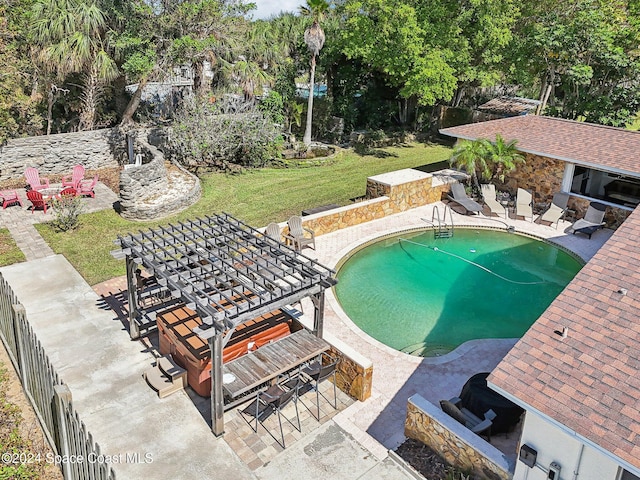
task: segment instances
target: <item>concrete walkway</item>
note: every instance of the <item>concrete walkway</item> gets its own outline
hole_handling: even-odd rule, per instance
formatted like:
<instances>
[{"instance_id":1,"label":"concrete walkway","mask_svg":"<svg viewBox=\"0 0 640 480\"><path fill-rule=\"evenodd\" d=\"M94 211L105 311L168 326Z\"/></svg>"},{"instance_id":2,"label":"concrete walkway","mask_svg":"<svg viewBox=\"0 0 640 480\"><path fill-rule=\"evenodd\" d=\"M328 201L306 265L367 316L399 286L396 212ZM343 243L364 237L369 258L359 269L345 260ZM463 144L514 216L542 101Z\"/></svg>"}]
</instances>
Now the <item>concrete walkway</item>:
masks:
<instances>
[{"instance_id":1,"label":"concrete walkway","mask_svg":"<svg viewBox=\"0 0 640 480\"><path fill-rule=\"evenodd\" d=\"M191 398L183 391L160 400L147 385L142 375L154 363L154 357L142 342L131 341L126 330L111 310L104 308L104 302L60 254L0 268L0 273L9 283L25 308L29 322L61 378L71 390L74 407L104 454L124 458L135 455L152 460L147 463L124 463L111 465L119 479L211 478L254 479L325 479L329 471L332 479L353 480L363 478L376 478L394 480L415 478L389 458L384 447L376 456L334 421L329 421L275 456L268 464L252 472L223 438L216 438Z\"/></svg>"}]
</instances>

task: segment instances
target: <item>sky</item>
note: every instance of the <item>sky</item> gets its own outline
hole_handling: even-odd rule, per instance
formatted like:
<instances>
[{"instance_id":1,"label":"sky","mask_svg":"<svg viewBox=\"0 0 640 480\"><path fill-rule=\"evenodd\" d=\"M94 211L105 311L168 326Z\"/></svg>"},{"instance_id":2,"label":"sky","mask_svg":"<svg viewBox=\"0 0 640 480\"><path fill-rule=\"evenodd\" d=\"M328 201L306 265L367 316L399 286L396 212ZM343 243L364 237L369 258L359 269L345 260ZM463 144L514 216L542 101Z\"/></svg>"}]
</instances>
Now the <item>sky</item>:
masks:
<instances>
[{"instance_id":1,"label":"sky","mask_svg":"<svg viewBox=\"0 0 640 480\"><path fill-rule=\"evenodd\" d=\"M298 12L298 7L306 2L299 0L251 0L257 5L257 9L252 11L253 17L255 19L266 19L273 15L277 15L282 11Z\"/></svg>"}]
</instances>

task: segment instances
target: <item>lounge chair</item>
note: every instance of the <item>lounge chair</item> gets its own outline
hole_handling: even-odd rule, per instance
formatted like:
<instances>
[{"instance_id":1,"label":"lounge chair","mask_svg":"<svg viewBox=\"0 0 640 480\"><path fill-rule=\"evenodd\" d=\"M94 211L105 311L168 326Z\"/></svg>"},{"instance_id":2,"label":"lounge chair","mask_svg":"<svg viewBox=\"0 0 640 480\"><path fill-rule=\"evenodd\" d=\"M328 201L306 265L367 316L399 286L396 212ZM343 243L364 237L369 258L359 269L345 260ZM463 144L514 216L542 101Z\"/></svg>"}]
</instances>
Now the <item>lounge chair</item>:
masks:
<instances>
[{"instance_id":1,"label":"lounge chair","mask_svg":"<svg viewBox=\"0 0 640 480\"><path fill-rule=\"evenodd\" d=\"M582 233L589 236L589 240L593 233L604 226L604 221L603 221L606 209L606 205L596 202L591 202L584 217L576 221L571 228L572 233Z\"/></svg>"},{"instance_id":2,"label":"lounge chair","mask_svg":"<svg viewBox=\"0 0 640 480\"><path fill-rule=\"evenodd\" d=\"M464 208L466 212L476 212L478 213L482 211L482 206L470 198L468 197L462 184L458 183L452 183L451 186L451 194L447 196L450 200L460 205Z\"/></svg>"},{"instance_id":3,"label":"lounge chair","mask_svg":"<svg viewBox=\"0 0 640 480\"><path fill-rule=\"evenodd\" d=\"M533 221L532 196L531 192L525 189L517 188L516 211L516 217L521 216L525 218L529 217L531 222Z\"/></svg>"},{"instance_id":4,"label":"lounge chair","mask_svg":"<svg viewBox=\"0 0 640 480\"><path fill-rule=\"evenodd\" d=\"M272 222L267 225L267 226L265 230L265 235L270 238L279 242L282 240L280 227L277 223L273 222Z\"/></svg>"},{"instance_id":5,"label":"lounge chair","mask_svg":"<svg viewBox=\"0 0 640 480\"><path fill-rule=\"evenodd\" d=\"M49 183L49 179L44 177L39 177L39 173L37 168L31 167L27 167L25 170L25 178L27 182L30 186L32 190L36 191L50 188Z\"/></svg>"},{"instance_id":6,"label":"lounge chair","mask_svg":"<svg viewBox=\"0 0 640 480\"><path fill-rule=\"evenodd\" d=\"M302 218L299 216L292 216L288 221L289 233L284 236L287 241L290 242L297 251L301 251L306 245L313 245L313 249L315 250L315 235L313 230L302 226Z\"/></svg>"},{"instance_id":7,"label":"lounge chair","mask_svg":"<svg viewBox=\"0 0 640 480\"><path fill-rule=\"evenodd\" d=\"M503 216L507 219L507 209L501 203L497 201L495 186L492 184L482 184L481 187L484 202L490 210L491 213L499 216Z\"/></svg>"},{"instance_id":8,"label":"lounge chair","mask_svg":"<svg viewBox=\"0 0 640 480\"><path fill-rule=\"evenodd\" d=\"M79 187L80 182L84 179L85 169L83 165L78 164L73 167L72 175L63 177L62 182L62 187L71 187L77 190Z\"/></svg>"},{"instance_id":9,"label":"lounge chair","mask_svg":"<svg viewBox=\"0 0 640 480\"><path fill-rule=\"evenodd\" d=\"M474 433L478 435L485 435L490 443L491 432L491 428L496 415L494 411L490 409L484 414L484 419L481 419L465 408L461 408L461 400L457 397L450 400L441 400L440 403L441 408L445 413L453 418Z\"/></svg>"},{"instance_id":10,"label":"lounge chair","mask_svg":"<svg viewBox=\"0 0 640 480\"><path fill-rule=\"evenodd\" d=\"M559 221L566 213L569 196L569 194L560 192L553 195L553 199L548 209L543 214L538 217L538 220L548 222L552 225L555 223L557 229Z\"/></svg>"}]
</instances>

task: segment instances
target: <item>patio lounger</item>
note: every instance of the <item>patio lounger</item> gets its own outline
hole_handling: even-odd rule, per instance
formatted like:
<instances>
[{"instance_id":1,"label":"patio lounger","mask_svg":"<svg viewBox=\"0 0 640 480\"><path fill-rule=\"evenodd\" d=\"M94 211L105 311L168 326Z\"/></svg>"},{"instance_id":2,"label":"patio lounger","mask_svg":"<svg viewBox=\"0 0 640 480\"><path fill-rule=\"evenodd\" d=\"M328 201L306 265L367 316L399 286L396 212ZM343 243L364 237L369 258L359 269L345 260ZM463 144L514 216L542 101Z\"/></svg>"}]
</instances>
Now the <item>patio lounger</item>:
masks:
<instances>
[{"instance_id":1,"label":"patio lounger","mask_svg":"<svg viewBox=\"0 0 640 480\"><path fill-rule=\"evenodd\" d=\"M583 219L579 219L572 225L571 230L574 234L578 232L589 236L589 240L593 233L604 226L604 218L606 207L606 205L596 202L591 202Z\"/></svg>"},{"instance_id":2,"label":"patio lounger","mask_svg":"<svg viewBox=\"0 0 640 480\"><path fill-rule=\"evenodd\" d=\"M516 217L521 216L525 218L529 217L531 222L533 220L532 197L532 193L525 189L517 188L516 211Z\"/></svg>"},{"instance_id":3,"label":"patio lounger","mask_svg":"<svg viewBox=\"0 0 640 480\"><path fill-rule=\"evenodd\" d=\"M503 216L507 219L507 210L501 203L497 201L495 187L493 184L482 184L481 187L484 202L490 210L491 213L499 216Z\"/></svg>"},{"instance_id":4,"label":"patio lounger","mask_svg":"<svg viewBox=\"0 0 640 480\"><path fill-rule=\"evenodd\" d=\"M549 222L552 226L555 222L557 230L559 221L564 215L566 213L569 196L569 194L560 192L555 194L554 194L552 202L547 211L543 214L538 217L538 220Z\"/></svg>"},{"instance_id":5,"label":"patio lounger","mask_svg":"<svg viewBox=\"0 0 640 480\"><path fill-rule=\"evenodd\" d=\"M447 196L450 200L460 205L465 208L466 212L482 212L482 206L470 198L468 197L462 184L458 183L452 183L451 186L451 194Z\"/></svg>"},{"instance_id":6,"label":"patio lounger","mask_svg":"<svg viewBox=\"0 0 640 480\"><path fill-rule=\"evenodd\" d=\"M485 412L484 419L481 419L465 408L460 408L451 401L441 400L440 403L441 408L446 414L450 416L470 430L478 435L485 435L490 443L490 437L492 421L496 416L492 409Z\"/></svg>"}]
</instances>

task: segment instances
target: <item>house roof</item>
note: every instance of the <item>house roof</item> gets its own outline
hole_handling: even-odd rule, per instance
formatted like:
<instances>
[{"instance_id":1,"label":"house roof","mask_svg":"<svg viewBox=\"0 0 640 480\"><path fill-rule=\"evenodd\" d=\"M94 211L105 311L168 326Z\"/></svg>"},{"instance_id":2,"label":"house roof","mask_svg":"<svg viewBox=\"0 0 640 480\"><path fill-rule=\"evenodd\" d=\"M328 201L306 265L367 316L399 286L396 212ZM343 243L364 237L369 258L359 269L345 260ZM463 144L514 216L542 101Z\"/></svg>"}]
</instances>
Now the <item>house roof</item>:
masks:
<instances>
[{"instance_id":1,"label":"house roof","mask_svg":"<svg viewBox=\"0 0 640 480\"><path fill-rule=\"evenodd\" d=\"M500 390L515 398L529 410L533 409L557 422L586 441L612 454L637 473L640 467L640 299L640 207L636 209L542 315L490 375L489 382ZM568 326L566 339L554 332Z\"/></svg>"},{"instance_id":2,"label":"house roof","mask_svg":"<svg viewBox=\"0 0 640 480\"><path fill-rule=\"evenodd\" d=\"M518 97L501 96L490 100L482 105L478 106L477 109L481 111L498 114L502 114L511 116L516 115L525 115L535 110L540 103L540 101Z\"/></svg>"},{"instance_id":3,"label":"house roof","mask_svg":"<svg viewBox=\"0 0 640 480\"><path fill-rule=\"evenodd\" d=\"M505 140L518 140L518 149L525 152L625 174L640 175L640 133L623 129L543 116L526 115L482 122L441 129L440 133L454 137L472 140L480 138L494 139L499 132Z\"/></svg>"}]
</instances>

